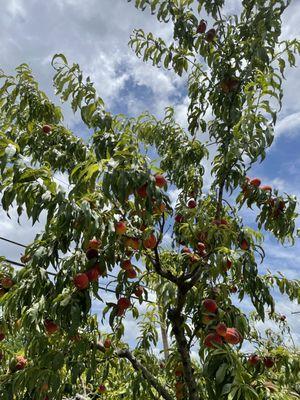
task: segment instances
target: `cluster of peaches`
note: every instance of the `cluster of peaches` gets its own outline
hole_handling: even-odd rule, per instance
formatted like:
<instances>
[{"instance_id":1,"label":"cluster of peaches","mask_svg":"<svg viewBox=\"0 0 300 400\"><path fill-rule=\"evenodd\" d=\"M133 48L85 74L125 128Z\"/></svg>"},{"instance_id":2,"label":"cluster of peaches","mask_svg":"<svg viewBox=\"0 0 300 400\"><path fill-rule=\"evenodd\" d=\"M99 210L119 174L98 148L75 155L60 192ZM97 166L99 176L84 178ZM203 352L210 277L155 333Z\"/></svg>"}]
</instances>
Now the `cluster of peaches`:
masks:
<instances>
[{"instance_id":1,"label":"cluster of peaches","mask_svg":"<svg viewBox=\"0 0 300 400\"><path fill-rule=\"evenodd\" d=\"M215 348L215 345L221 345L225 342L229 344L235 345L243 341L243 339L240 333L236 328L232 327L227 327L225 323L221 322L218 323L213 332L209 333L204 340L204 346L210 348ZM201 321L205 324L210 324L216 317L218 310L218 306L215 300L211 299L205 299L202 303L202 307L207 314L204 314Z\"/></svg>"},{"instance_id":2,"label":"cluster of peaches","mask_svg":"<svg viewBox=\"0 0 300 400\"><path fill-rule=\"evenodd\" d=\"M210 43L211 42L215 39L216 35L216 30L213 28L212 28L207 31L206 32L207 27L207 23L203 18L199 23L196 31L198 35L199 34L203 34L206 33L205 38L206 41Z\"/></svg>"},{"instance_id":3,"label":"cluster of peaches","mask_svg":"<svg viewBox=\"0 0 300 400\"><path fill-rule=\"evenodd\" d=\"M249 177L245 177L245 182L242 187L242 191L244 196L244 198L249 198L250 196L255 194L255 190L259 190L263 192L267 192L271 193L272 191L272 187L268 185L261 185L261 181L259 178L255 178L251 179ZM286 206L284 201L280 199L278 199L274 197L270 197L267 199L267 203L272 207L272 212L274 216L274 217L278 217L280 215L284 212Z\"/></svg>"}]
</instances>

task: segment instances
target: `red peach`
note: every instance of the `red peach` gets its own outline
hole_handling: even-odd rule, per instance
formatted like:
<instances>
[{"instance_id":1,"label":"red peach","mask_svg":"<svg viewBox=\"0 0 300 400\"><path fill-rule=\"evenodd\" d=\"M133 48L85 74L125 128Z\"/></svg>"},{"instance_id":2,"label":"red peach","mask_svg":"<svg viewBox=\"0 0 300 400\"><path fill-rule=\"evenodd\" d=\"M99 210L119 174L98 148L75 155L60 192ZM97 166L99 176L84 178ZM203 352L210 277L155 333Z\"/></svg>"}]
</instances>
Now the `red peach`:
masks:
<instances>
[{"instance_id":1,"label":"red peach","mask_svg":"<svg viewBox=\"0 0 300 400\"><path fill-rule=\"evenodd\" d=\"M122 221L120 221L115 224L115 230L118 235L122 235L126 233L127 229L126 222Z\"/></svg>"},{"instance_id":2,"label":"red peach","mask_svg":"<svg viewBox=\"0 0 300 400\"><path fill-rule=\"evenodd\" d=\"M133 268L129 268L131 269L126 270L126 274L127 278L131 279L135 279L137 277L137 273L135 269Z\"/></svg>"},{"instance_id":3,"label":"red peach","mask_svg":"<svg viewBox=\"0 0 300 400\"><path fill-rule=\"evenodd\" d=\"M204 346L210 348L214 348L216 347L215 344L222 345L223 343L222 337L216 333L211 333L207 335L204 340Z\"/></svg>"},{"instance_id":4,"label":"red peach","mask_svg":"<svg viewBox=\"0 0 300 400\"><path fill-rule=\"evenodd\" d=\"M111 339L107 338L106 338L104 342L104 347L107 349L111 347Z\"/></svg>"},{"instance_id":5,"label":"red peach","mask_svg":"<svg viewBox=\"0 0 300 400\"><path fill-rule=\"evenodd\" d=\"M80 290L84 290L84 289L88 288L89 284L89 279L87 275L88 274L82 273L78 273L73 279L74 284L76 288Z\"/></svg>"},{"instance_id":6,"label":"red peach","mask_svg":"<svg viewBox=\"0 0 300 400\"><path fill-rule=\"evenodd\" d=\"M259 178L255 178L251 180L250 179L250 183L252 186L259 187L261 184L261 180Z\"/></svg>"},{"instance_id":7,"label":"red peach","mask_svg":"<svg viewBox=\"0 0 300 400\"><path fill-rule=\"evenodd\" d=\"M216 301L211 299L205 299L202 303L202 305L206 310L207 311L211 313L216 313L218 308Z\"/></svg>"},{"instance_id":8,"label":"red peach","mask_svg":"<svg viewBox=\"0 0 300 400\"><path fill-rule=\"evenodd\" d=\"M207 31L205 39L206 39L206 41L210 43L211 42L215 39L216 35L216 30L213 28L211 29L208 31Z\"/></svg>"},{"instance_id":9,"label":"red peach","mask_svg":"<svg viewBox=\"0 0 300 400\"><path fill-rule=\"evenodd\" d=\"M180 223L182 223L184 219L182 215L178 214L175 216L175 222Z\"/></svg>"},{"instance_id":10,"label":"red peach","mask_svg":"<svg viewBox=\"0 0 300 400\"><path fill-rule=\"evenodd\" d=\"M98 388L98 392L101 393L105 393L106 392L106 388L105 385L101 384Z\"/></svg>"},{"instance_id":11,"label":"red peach","mask_svg":"<svg viewBox=\"0 0 300 400\"><path fill-rule=\"evenodd\" d=\"M245 239L244 238L241 242L240 246L242 250L246 250L245 251L249 249L249 244L247 240Z\"/></svg>"},{"instance_id":12,"label":"red peach","mask_svg":"<svg viewBox=\"0 0 300 400\"><path fill-rule=\"evenodd\" d=\"M134 291L134 293L136 297L140 297L142 296L144 292L144 288L143 287L139 285L139 286L136 287Z\"/></svg>"},{"instance_id":13,"label":"red peach","mask_svg":"<svg viewBox=\"0 0 300 400\"><path fill-rule=\"evenodd\" d=\"M52 130L50 125L45 125L42 127L42 131L47 134L51 132L51 130Z\"/></svg>"},{"instance_id":14,"label":"red peach","mask_svg":"<svg viewBox=\"0 0 300 400\"><path fill-rule=\"evenodd\" d=\"M187 207L191 209L196 208L197 204L195 200L194 199L190 199L187 204Z\"/></svg>"},{"instance_id":15,"label":"red peach","mask_svg":"<svg viewBox=\"0 0 300 400\"><path fill-rule=\"evenodd\" d=\"M201 34L205 33L207 25L206 21L202 19L199 23L199 24L197 28L197 33Z\"/></svg>"},{"instance_id":16,"label":"red peach","mask_svg":"<svg viewBox=\"0 0 300 400\"><path fill-rule=\"evenodd\" d=\"M206 245L204 243L200 242L198 242L197 245L198 250L201 252L202 252L206 249Z\"/></svg>"},{"instance_id":17,"label":"red peach","mask_svg":"<svg viewBox=\"0 0 300 400\"><path fill-rule=\"evenodd\" d=\"M263 361L266 368L272 368L274 366L275 362L273 358L271 357L264 357Z\"/></svg>"},{"instance_id":18,"label":"red peach","mask_svg":"<svg viewBox=\"0 0 300 400\"><path fill-rule=\"evenodd\" d=\"M59 327L54 321L46 319L44 322L44 326L46 333L50 335L56 333L59 329Z\"/></svg>"},{"instance_id":19,"label":"red peach","mask_svg":"<svg viewBox=\"0 0 300 400\"><path fill-rule=\"evenodd\" d=\"M97 238L95 238L91 239L88 243L88 248L94 249L98 250L99 249L101 245L101 241L96 239Z\"/></svg>"},{"instance_id":20,"label":"red peach","mask_svg":"<svg viewBox=\"0 0 300 400\"><path fill-rule=\"evenodd\" d=\"M131 303L129 299L124 297L123 297L119 299L117 303L118 307L125 309L129 308L131 305Z\"/></svg>"},{"instance_id":21,"label":"red peach","mask_svg":"<svg viewBox=\"0 0 300 400\"><path fill-rule=\"evenodd\" d=\"M94 282L98 281L98 279L100 275L100 274L99 270L97 266L95 266L93 267L86 272L86 276L87 275L90 282Z\"/></svg>"},{"instance_id":22,"label":"red peach","mask_svg":"<svg viewBox=\"0 0 300 400\"><path fill-rule=\"evenodd\" d=\"M13 280L9 277L3 277L0 281L1 284L4 289L10 289L13 285L14 284Z\"/></svg>"},{"instance_id":23,"label":"red peach","mask_svg":"<svg viewBox=\"0 0 300 400\"><path fill-rule=\"evenodd\" d=\"M121 264L121 268L125 270L128 270L132 268L132 265L131 260L127 259L129 260L123 260Z\"/></svg>"},{"instance_id":24,"label":"red peach","mask_svg":"<svg viewBox=\"0 0 300 400\"><path fill-rule=\"evenodd\" d=\"M260 360L260 358L257 354L254 354L250 355L248 359L248 363L252 366L254 366L258 364Z\"/></svg>"},{"instance_id":25,"label":"red peach","mask_svg":"<svg viewBox=\"0 0 300 400\"><path fill-rule=\"evenodd\" d=\"M237 344L241 342L242 338L239 332L236 328L227 328L226 333L224 337L226 342L233 345Z\"/></svg>"},{"instance_id":26,"label":"red peach","mask_svg":"<svg viewBox=\"0 0 300 400\"><path fill-rule=\"evenodd\" d=\"M216 326L216 330L217 334L218 334L223 337L227 336L226 335L227 328L226 324L221 322L222 323L220 323Z\"/></svg>"},{"instance_id":27,"label":"red peach","mask_svg":"<svg viewBox=\"0 0 300 400\"><path fill-rule=\"evenodd\" d=\"M147 189L148 185L147 183L137 189L137 193L139 197L146 198L148 196Z\"/></svg>"},{"instance_id":28,"label":"red peach","mask_svg":"<svg viewBox=\"0 0 300 400\"><path fill-rule=\"evenodd\" d=\"M98 251L96 249L92 248L88 248L86 252L86 256L88 260L91 260L98 257Z\"/></svg>"},{"instance_id":29,"label":"red peach","mask_svg":"<svg viewBox=\"0 0 300 400\"><path fill-rule=\"evenodd\" d=\"M157 240L154 234L153 233L145 239L143 240L143 244L145 248L149 249L153 249L155 248L157 244Z\"/></svg>"},{"instance_id":30,"label":"red peach","mask_svg":"<svg viewBox=\"0 0 300 400\"><path fill-rule=\"evenodd\" d=\"M264 191L270 191L271 192L272 191L272 187L268 185L263 185L265 186L261 186L260 189Z\"/></svg>"},{"instance_id":31,"label":"red peach","mask_svg":"<svg viewBox=\"0 0 300 400\"><path fill-rule=\"evenodd\" d=\"M167 182L167 181L164 176L160 174L156 174L155 177L155 184L157 187L161 188L165 186L166 186Z\"/></svg>"}]
</instances>

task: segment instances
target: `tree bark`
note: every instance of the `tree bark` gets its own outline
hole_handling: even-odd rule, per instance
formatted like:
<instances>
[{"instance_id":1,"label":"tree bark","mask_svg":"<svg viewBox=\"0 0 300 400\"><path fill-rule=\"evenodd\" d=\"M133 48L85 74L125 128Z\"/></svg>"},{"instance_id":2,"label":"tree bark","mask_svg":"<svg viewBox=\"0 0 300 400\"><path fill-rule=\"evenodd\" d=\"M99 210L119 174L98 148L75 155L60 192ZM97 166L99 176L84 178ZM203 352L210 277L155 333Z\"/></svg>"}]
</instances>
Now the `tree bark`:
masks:
<instances>
[{"instance_id":1,"label":"tree bark","mask_svg":"<svg viewBox=\"0 0 300 400\"><path fill-rule=\"evenodd\" d=\"M178 286L177 303L177 308L169 310L168 317L172 323L173 331L176 341L179 354L180 354L183 367L183 373L189 400L200 400L198 393L197 383L194 376L190 354L190 346L187 341L185 334L184 325L184 318L182 312L186 300L186 296L188 289L189 291L189 286L185 284L181 284Z\"/></svg>"},{"instance_id":2,"label":"tree bark","mask_svg":"<svg viewBox=\"0 0 300 400\"><path fill-rule=\"evenodd\" d=\"M166 318L165 313L162 307L159 304L159 314L161 331L163 346L164 355L165 361L167 361L169 357L169 346L167 333L166 326Z\"/></svg>"},{"instance_id":3,"label":"tree bark","mask_svg":"<svg viewBox=\"0 0 300 400\"><path fill-rule=\"evenodd\" d=\"M128 349L124 349L122 350L118 350L114 353L120 358L124 358L128 360L131 364L135 370L141 372L143 376L146 380L159 394L163 399L168 400L174 400L174 398L164 386L160 384L157 378L149 372L147 368L138 361ZM102 343L98 342L97 345L97 349L102 352L106 351Z\"/></svg>"},{"instance_id":4,"label":"tree bark","mask_svg":"<svg viewBox=\"0 0 300 400\"><path fill-rule=\"evenodd\" d=\"M166 400L174 400L173 396L166 390L164 386L162 386L154 376L135 358L129 350L118 350L117 353L118 357L122 358L126 358L132 364L133 368L137 371L141 371L144 377L148 382L149 384L153 386L160 395Z\"/></svg>"}]
</instances>

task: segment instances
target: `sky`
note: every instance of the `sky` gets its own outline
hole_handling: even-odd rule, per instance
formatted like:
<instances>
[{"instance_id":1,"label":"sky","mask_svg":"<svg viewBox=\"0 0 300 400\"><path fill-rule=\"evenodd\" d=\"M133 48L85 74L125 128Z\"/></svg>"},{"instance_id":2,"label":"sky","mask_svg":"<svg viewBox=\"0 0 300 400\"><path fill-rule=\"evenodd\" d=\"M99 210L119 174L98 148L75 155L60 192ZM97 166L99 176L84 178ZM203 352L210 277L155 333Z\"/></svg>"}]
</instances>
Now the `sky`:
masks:
<instances>
[{"instance_id":1,"label":"sky","mask_svg":"<svg viewBox=\"0 0 300 400\"><path fill-rule=\"evenodd\" d=\"M180 78L171 72L156 68L139 60L127 45L131 32L136 28L142 28L146 32L152 31L156 35L168 40L172 34L170 25L158 23L156 19L147 12L141 12L135 9L132 3L122 0L0 0L0 35L1 39L0 54L0 68L11 74L15 67L24 62L30 65L41 87L50 97L54 98L51 80L54 73L49 62L55 53L64 53L70 62L78 62L85 74L91 77L110 111L135 116L147 109L160 118L166 106L171 105L175 107L177 121L186 128L187 99L186 94L186 77ZM263 164L255 166L251 176L259 176L265 184L269 184L284 192L300 195L299 159L298 155L300 147L300 87L299 70L294 68L287 71L284 86L284 96L283 105L275 132L275 141ZM267 267L274 271L281 270L288 278L299 278L299 269L297 263L300 258L300 247L298 242L293 248L280 246L272 237L268 236L264 245L267 255L263 270ZM0 235L26 244L30 242L42 227L43 221L33 227L24 217L20 226L17 223L16 215L12 211L10 220L0 209ZM300 36L300 6L298 0L294 0L284 15L282 38L288 39ZM291 326L295 340L300 344L300 316L292 315L291 311L300 311L300 307L275 294L278 311L286 315ZM84 136L88 135L78 117L73 115L68 107L64 106L66 123L77 135ZM23 249L0 241L0 254L17 261ZM225 13L237 12L241 4L240 0L226 0ZM249 223L254 223L255 216L254 212L244 210L243 215ZM131 319L127 323L128 332L134 329L135 323ZM249 310L249 304L243 304L244 310ZM206 186L210 179L206 176ZM171 193L174 199L177 193Z\"/></svg>"}]
</instances>

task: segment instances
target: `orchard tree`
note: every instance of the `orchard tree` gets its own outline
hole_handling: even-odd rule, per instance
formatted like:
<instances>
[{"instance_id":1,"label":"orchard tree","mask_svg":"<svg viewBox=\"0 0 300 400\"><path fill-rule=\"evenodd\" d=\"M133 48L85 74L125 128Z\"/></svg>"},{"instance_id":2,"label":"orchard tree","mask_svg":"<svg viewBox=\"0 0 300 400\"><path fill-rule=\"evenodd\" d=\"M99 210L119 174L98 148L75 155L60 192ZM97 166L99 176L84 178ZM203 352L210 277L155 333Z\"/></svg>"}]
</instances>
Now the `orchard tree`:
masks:
<instances>
[{"instance_id":1,"label":"orchard tree","mask_svg":"<svg viewBox=\"0 0 300 400\"><path fill-rule=\"evenodd\" d=\"M176 123L174 111L170 106L161 121L147 112L136 118L110 114L89 78L85 79L78 64L70 65L64 55L58 53L53 59L55 91L62 102L68 102L91 133L89 142L85 142L64 126L62 110L42 92L26 63L17 67L14 77L1 73L0 106L0 187L3 209L9 213L13 208L19 216L26 214L34 223L45 215L45 228L27 248L21 260L24 266L17 270L1 259L0 291L2 311L0 330L0 399L59 400L75 390L90 398L117 399L238 399L299 398L296 389L288 387L288 382L296 382L300 362L290 352L270 346L272 339L264 343L234 299L250 299L257 319L264 321L267 316L282 325L284 317L277 315L272 293L275 286L292 300L299 299L299 282L286 279L283 275L262 274L260 270L265 254L262 243L264 231L282 243L295 241L296 198L282 193L251 175L251 167L264 159L273 139L276 120L283 96L282 87L286 65L294 67L300 44L297 40L280 41L282 14L290 2L286 0L243 0L239 15L224 16L224 0L135 0L135 6L141 10L150 10L161 22L173 26L173 41L169 43L151 34L136 29L129 42L137 56L157 67L169 69L186 79L189 102L186 131ZM134 349L124 342L125 318L135 318L140 333ZM257 230L247 227L239 214L242 207L252 208L256 214ZM203 178L208 157L211 162L211 183L209 191L203 189ZM116 287L111 295L102 287L117 270ZM155 356L159 328L163 336L164 358ZM101 315L91 315L93 301L104 303ZM70 185L65 191L54 177L63 173ZM243 351L243 342L250 342L258 349L251 355ZM159 164L147 156L147 147L159 155ZM16 335L21 339L20 348L13 350L10 344ZM180 191L174 207L170 200L170 190ZM109 323L109 331L103 332L103 320ZM164 238L171 233L171 246ZM279 385L271 382L280 375Z\"/></svg>"}]
</instances>

